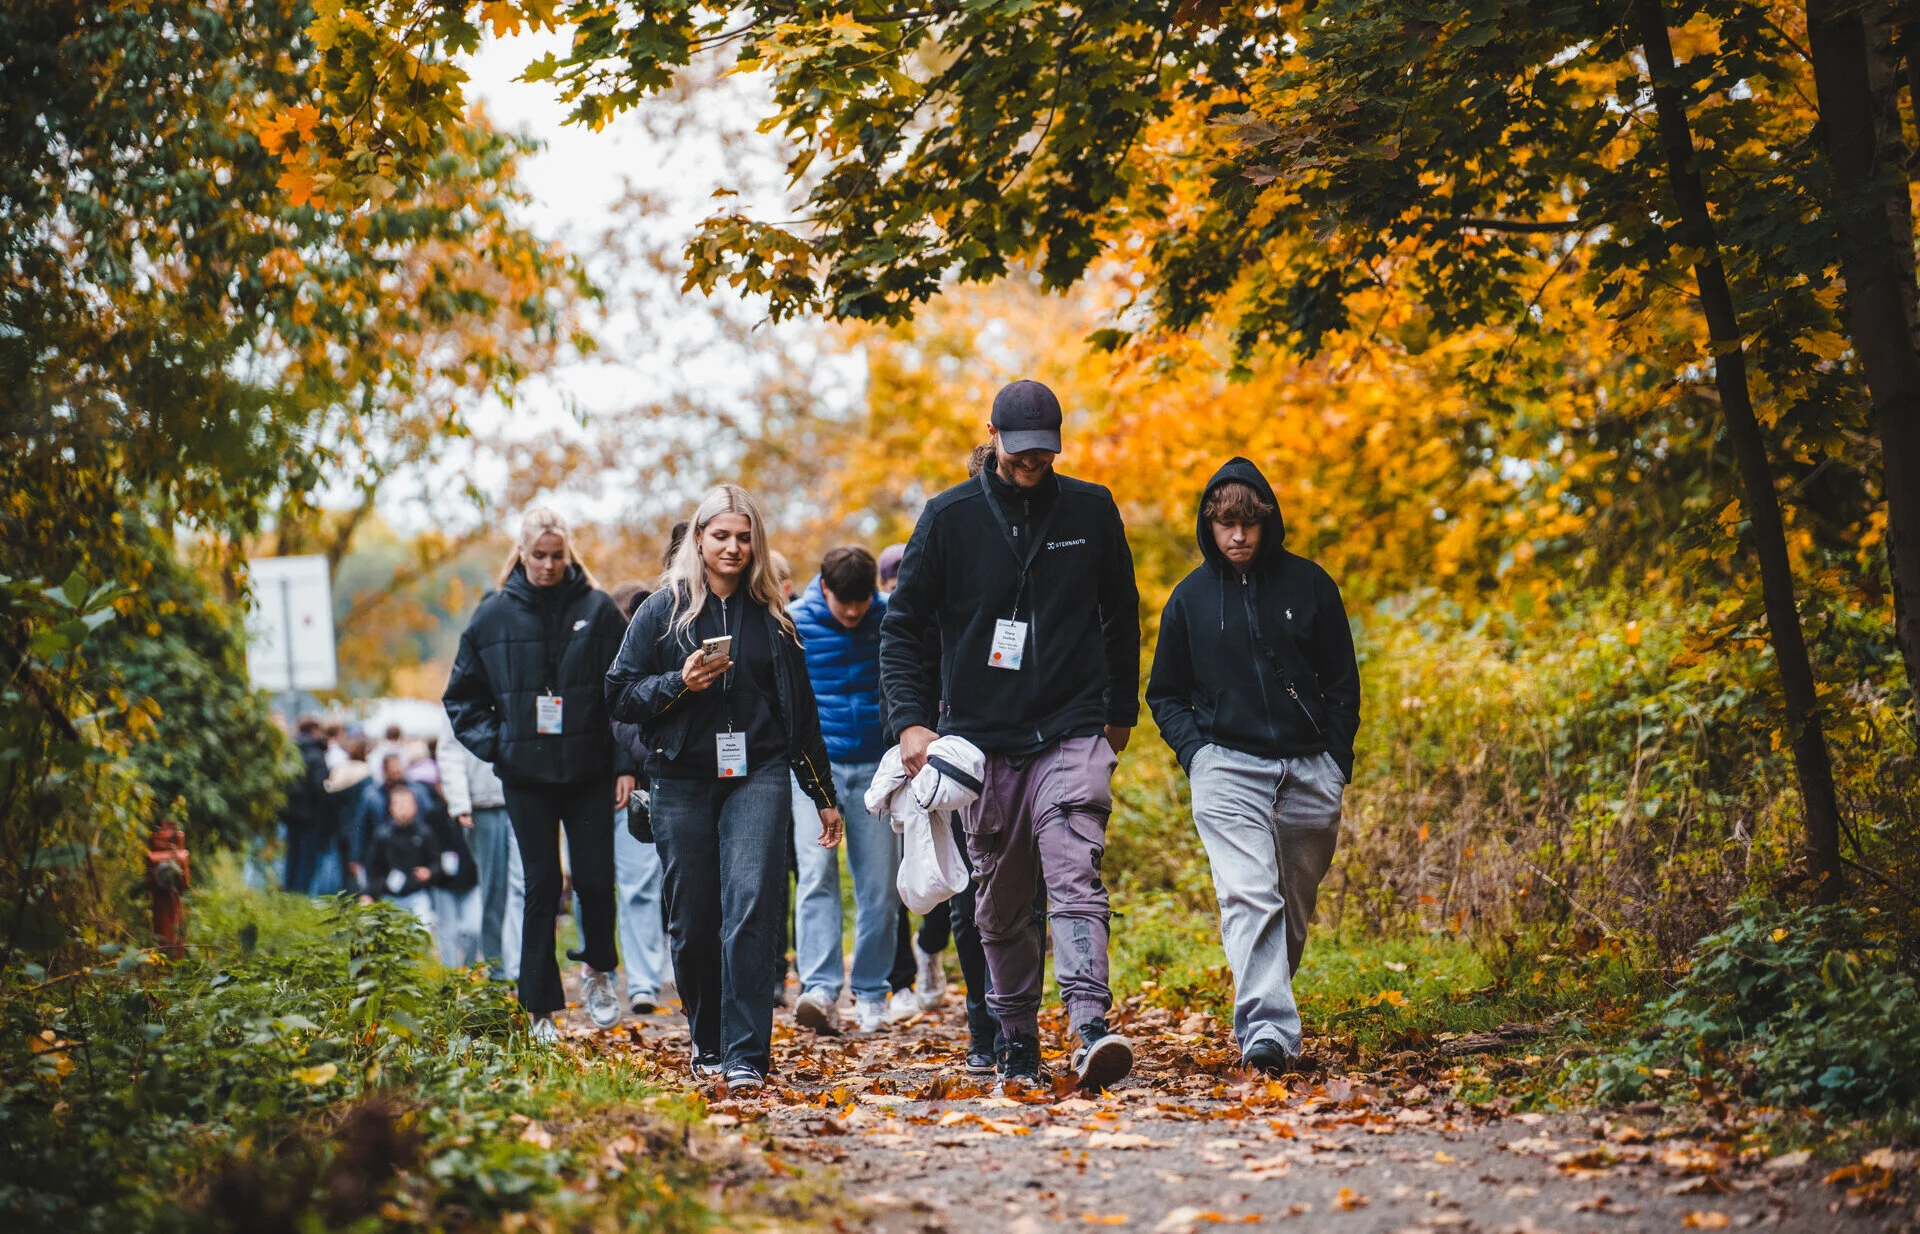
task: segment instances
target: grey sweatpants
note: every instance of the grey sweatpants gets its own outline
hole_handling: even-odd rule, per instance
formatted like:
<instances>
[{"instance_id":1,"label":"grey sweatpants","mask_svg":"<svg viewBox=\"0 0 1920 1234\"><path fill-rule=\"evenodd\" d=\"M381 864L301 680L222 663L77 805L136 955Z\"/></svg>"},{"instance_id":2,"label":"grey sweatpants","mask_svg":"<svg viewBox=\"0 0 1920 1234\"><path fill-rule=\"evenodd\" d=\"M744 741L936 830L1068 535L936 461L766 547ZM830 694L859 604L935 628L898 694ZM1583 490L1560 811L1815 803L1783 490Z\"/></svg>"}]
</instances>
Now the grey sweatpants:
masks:
<instances>
[{"instance_id":1,"label":"grey sweatpants","mask_svg":"<svg viewBox=\"0 0 1920 1234\"><path fill-rule=\"evenodd\" d=\"M1208 854L1221 915L1223 945L1235 980L1234 1034L1243 1052L1262 1039L1274 1039L1292 1056L1301 1050L1301 1022L1290 982L1303 953L1320 883L1329 869L1337 842L1345 779L1331 753L1292 759L1266 759L1209 743L1191 760L1190 777L1196 825Z\"/></svg>"},{"instance_id":2,"label":"grey sweatpants","mask_svg":"<svg viewBox=\"0 0 1920 1234\"><path fill-rule=\"evenodd\" d=\"M1028 758L987 755L981 795L961 813L976 882L976 920L992 979L987 1001L1004 1034L1038 1035L1037 1019L1043 983L1044 947L1031 914L1036 892L1043 882L1053 924L1055 974L1072 1028L1104 1015L1111 1002L1108 980L1108 895L1101 876L1105 830L1112 803L1111 779L1117 760L1104 736L1066 739Z\"/></svg>"}]
</instances>

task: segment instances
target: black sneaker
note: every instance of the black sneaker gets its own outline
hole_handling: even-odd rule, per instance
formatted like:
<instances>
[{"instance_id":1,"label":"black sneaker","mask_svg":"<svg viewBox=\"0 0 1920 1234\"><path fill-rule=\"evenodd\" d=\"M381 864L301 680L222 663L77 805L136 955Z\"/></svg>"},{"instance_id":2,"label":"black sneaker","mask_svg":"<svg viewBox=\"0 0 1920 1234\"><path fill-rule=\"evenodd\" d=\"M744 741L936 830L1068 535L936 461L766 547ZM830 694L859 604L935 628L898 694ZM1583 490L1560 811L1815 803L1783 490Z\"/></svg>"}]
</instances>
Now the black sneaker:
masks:
<instances>
[{"instance_id":1,"label":"black sneaker","mask_svg":"<svg viewBox=\"0 0 1920 1234\"><path fill-rule=\"evenodd\" d=\"M1247 1049L1243 1055L1242 1064L1246 1068L1259 1071L1274 1077L1282 1076L1295 1069L1294 1060L1277 1041L1271 1038L1262 1038Z\"/></svg>"},{"instance_id":2,"label":"black sneaker","mask_svg":"<svg viewBox=\"0 0 1920 1234\"><path fill-rule=\"evenodd\" d=\"M1038 1087L1042 1082L1042 1074L1039 1043L1035 1037L1027 1034L1016 1034L1007 1040L1000 1052L998 1063L998 1074L1003 1081L1019 1081Z\"/></svg>"},{"instance_id":3,"label":"black sneaker","mask_svg":"<svg viewBox=\"0 0 1920 1234\"><path fill-rule=\"evenodd\" d=\"M1105 1089L1123 1078L1130 1072L1133 1060L1133 1050L1130 1042L1124 1037L1110 1031L1104 1019L1095 1019L1085 1023L1076 1030L1082 1044L1071 1057L1078 1088L1094 1091Z\"/></svg>"},{"instance_id":4,"label":"black sneaker","mask_svg":"<svg viewBox=\"0 0 1920 1234\"><path fill-rule=\"evenodd\" d=\"M976 1043L969 1047L965 1063L965 1073L973 1075L983 1075L992 1074L996 1071L997 1063L994 1051L989 1047Z\"/></svg>"},{"instance_id":5,"label":"black sneaker","mask_svg":"<svg viewBox=\"0 0 1920 1234\"><path fill-rule=\"evenodd\" d=\"M644 1016L653 1014L658 1008L657 995L653 996L642 995L631 1000L630 1009L634 1016Z\"/></svg>"},{"instance_id":6,"label":"black sneaker","mask_svg":"<svg viewBox=\"0 0 1920 1234\"><path fill-rule=\"evenodd\" d=\"M763 1085L764 1079L760 1072L751 1065L740 1063L726 1068L724 1079L729 1089L736 1093L747 1092L759 1090Z\"/></svg>"},{"instance_id":7,"label":"black sneaker","mask_svg":"<svg viewBox=\"0 0 1920 1234\"><path fill-rule=\"evenodd\" d=\"M718 1051L704 1051L696 1054L692 1063L692 1073L697 1082L719 1077L724 1070L722 1057Z\"/></svg>"}]
</instances>

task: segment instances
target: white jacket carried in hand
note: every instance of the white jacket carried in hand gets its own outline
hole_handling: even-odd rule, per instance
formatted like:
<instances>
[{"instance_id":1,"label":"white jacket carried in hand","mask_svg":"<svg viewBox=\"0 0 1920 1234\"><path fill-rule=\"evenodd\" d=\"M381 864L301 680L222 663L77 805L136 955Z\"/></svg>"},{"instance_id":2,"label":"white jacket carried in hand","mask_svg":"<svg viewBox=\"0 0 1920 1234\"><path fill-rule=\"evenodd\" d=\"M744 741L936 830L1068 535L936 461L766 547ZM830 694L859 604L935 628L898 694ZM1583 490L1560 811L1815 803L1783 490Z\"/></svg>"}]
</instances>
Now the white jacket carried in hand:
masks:
<instances>
[{"instance_id":1,"label":"white jacket carried in hand","mask_svg":"<svg viewBox=\"0 0 1920 1234\"><path fill-rule=\"evenodd\" d=\"M884 755L864 799L870 813L888 818L893 829L903 836L903 853L896 884L903 903L911 911L923 914L968 887L970 878L954 834L956 811L976 800L981 789L985 758L981 751L961 737L944 735L929 745L927 763L915 777L907 777L897 745Z\"/></svg>"}]
</instances>

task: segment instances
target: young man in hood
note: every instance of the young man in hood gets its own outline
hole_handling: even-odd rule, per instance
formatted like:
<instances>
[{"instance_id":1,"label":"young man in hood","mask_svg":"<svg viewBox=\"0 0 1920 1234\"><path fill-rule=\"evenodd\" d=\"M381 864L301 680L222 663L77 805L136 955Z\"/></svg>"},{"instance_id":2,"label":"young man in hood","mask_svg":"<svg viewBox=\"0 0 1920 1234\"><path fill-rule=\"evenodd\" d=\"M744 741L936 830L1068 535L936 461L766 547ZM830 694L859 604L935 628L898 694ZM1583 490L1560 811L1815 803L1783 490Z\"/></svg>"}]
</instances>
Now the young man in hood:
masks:
<instances>
[{"instance_id":1,"label":"young man in hood","mask_svg":"<svg viewBox=\"0 0 1920 1234\"><path fill-rule=\"evenodd\" d=\"M1053 918L1056 977L1078 1045L1072 1063L1080 1087L1099 1089L1128 1074L1132 1046L1108 1028L1108 897L1101 875L1112 771L1136 721L1139 662L1138 594L1120 512L1106 488L1055 474L1062 419L1057 398L1039 382L1018 381L996 394L989 424L995 459L981 474L931 499L911 535L881 632L881 684L907 772L917 774L937 733L963 736L987 755L980 797L961 817L977 882L976 915L992 981L987 1001L1004 1034L999 1070L1005 1079L1037 1084L1041 1077L1038 1026L1044 956L1030 910L1043 881Z\"/></svg>"},{"instance_id":2,"label":"young man in hood","mask_svg":"<svg viewBox=\"0 0 1920 1234\"><path fill-rule=\"evenodd\" d=\"M1210 479L1201 498L1196 532L1205 562L1177 585L1165 608L1146 698L1156 723L1190 777L1195 821L1209 856L1221 912L1223 944L1236 982L1234 1031L1246 1065L1277 1074L1295 1065L1301 1046L1301 1024L1290 981L1301 960L1320 882L1330 866L1338 835L1343 792L1352 772L1361 695L1352 637L1338 587L1322 567L1283 548L1285 530L1272 488L1252 462L1236 456Z\"/></svg>"}]
</instances>

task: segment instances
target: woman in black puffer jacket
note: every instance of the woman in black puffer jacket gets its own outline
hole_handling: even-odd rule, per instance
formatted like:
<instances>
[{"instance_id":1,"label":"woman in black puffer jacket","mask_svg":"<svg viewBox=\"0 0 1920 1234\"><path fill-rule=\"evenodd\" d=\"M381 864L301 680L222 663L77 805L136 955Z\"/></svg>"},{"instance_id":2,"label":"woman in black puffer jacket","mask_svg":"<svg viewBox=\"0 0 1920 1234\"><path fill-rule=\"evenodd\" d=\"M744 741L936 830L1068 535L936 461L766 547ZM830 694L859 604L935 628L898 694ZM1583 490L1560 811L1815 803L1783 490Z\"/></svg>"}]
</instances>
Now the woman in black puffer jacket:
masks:
<instances>
[{"instance_id":1,"label":"woman in black puffer jacket","mask_svg":"<svg viewBox=\"0 0 1920 1234\"><path fill-rule=\"evenodd\" d=\"M722 1077L735 1092L759 1088L769 1070L775 981L783 960L786 860L792 829L792 776L820 811L822 847L838 845L843 826L818 714L798 637L774 578L761 507L738 485L720 485L704 497L663 584L638 610L604 685L612 718L639 726L648 756L652 827L664 874L664 896L676 983L690 1025L697 1078ZM707 642L727 638L729 650L706 654Z\"/></svg>"},{"instance_id":2,"label":"woman in black puffer jacket","mask_svg":"<svg viewBox=\"0 0 1920 1234\"><path fill-rule=\"evenodd\" d=\"M492 765L502 784L526 879L518 997L533 1018L535 1038L551 1040L557 1035L551 1016L566 1006L555 950L556 917L562 889L558 836L563 822L568 836L574 890L579 894L584 949L570 955L587 963L585 1003L597 1026L617 1023L613 818L635 786L630 761L613 740L603 694L604 677L618 651L627 626L618 607L576 557L565 520L549 509L530 509L496 591L482 600L462 637L443 701L455 735L475 757Z\"/></svg>"}]
</instances>

